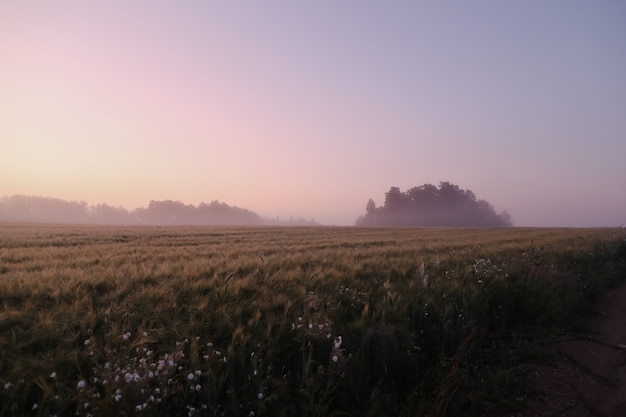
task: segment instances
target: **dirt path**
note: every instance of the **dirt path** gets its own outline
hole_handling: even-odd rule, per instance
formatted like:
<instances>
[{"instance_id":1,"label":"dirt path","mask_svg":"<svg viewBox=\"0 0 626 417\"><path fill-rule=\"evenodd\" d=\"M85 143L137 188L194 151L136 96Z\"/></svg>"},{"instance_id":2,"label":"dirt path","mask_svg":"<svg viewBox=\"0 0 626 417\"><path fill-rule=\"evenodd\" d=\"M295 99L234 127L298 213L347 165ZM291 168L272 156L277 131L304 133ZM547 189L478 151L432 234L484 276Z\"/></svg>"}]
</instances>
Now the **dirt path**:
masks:
<instances>
[{"instance_id":1,"label":"dirt path","mask_svg":"<svg viewBox=\"0 0 626 417\"><path fill-rule=\"evenodd\" d=\"M520 417L543 416L580 417L626 417L626 285L619 288L611 290L600 299L598 309L603 314L591 320L589 328L595 332L575 337L562 337L555 340L552 346L556 359L555 364L538 366L530 375L530 385L538 394L530 396L524 412L512 414Z\"/></svg>"}]
</instances>

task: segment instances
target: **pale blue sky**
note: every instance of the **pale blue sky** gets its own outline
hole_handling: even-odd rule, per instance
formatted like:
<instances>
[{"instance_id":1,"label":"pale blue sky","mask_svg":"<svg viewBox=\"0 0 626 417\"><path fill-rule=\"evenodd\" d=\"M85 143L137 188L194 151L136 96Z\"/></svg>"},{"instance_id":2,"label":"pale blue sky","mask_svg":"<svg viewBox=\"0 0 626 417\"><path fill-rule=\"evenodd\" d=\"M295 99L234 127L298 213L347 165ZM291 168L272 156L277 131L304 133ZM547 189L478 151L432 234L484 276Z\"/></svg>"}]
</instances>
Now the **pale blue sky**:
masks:
<instances>
[{"instance_id":1,"label":"pale blue sky","mask_svg":"<svg viewBox=\"0 0 626 417\"><path fill-rule=\"evenodd\" d=\"M491 202L498 211L507 209L518 226L626 226L626 2L617 1L432 2L410 1L269 2L64 1L42 3L7 0L0 7L0 195L27 194L135 207L146 206L150 199L173 199L192 204L216 199L270 216L314 218L325 224L353 224L370 197L381 205L387 189L450 181Z\"/></svg>"}]
</instances>

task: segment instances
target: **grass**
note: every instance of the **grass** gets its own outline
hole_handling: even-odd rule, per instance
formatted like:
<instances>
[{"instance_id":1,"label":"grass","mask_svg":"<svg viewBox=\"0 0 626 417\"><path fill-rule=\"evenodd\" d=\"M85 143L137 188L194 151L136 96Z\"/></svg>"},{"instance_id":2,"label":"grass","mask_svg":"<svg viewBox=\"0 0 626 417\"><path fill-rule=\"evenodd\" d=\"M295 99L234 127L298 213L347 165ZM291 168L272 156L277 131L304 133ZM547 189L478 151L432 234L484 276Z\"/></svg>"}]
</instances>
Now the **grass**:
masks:
<instances>
[{"instance_id":1,"label":"grass","mask_svg":"<svg viewBox=\"0 0 626 417\"><path fill-rule=\"evenodd\" d=\"M626 275L626 245L624 229L453 229L89 227L0 224L0 371L0 416L48 415L329 416L475 415L514 409L522 398L525 365L541 356L540 341L548 334L573 328L606 286L615 285Z\"/></svg>"}]
</instances>

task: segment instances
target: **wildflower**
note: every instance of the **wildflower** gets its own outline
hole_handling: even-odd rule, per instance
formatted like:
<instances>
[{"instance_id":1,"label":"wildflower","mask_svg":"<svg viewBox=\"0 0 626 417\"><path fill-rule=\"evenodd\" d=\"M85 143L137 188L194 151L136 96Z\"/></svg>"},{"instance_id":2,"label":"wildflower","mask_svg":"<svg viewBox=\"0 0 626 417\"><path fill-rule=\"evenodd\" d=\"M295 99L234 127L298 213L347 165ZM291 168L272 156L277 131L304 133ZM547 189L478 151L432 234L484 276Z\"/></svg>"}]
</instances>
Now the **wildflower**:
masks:
<instances>
[{"instance_id":1,"label":"wildflower","mask_svg":"<svg viewBox=\"0 0 626 417\"><path fill-rule=\"evenodd\" d=\"M85 386L86 384L84 380L80 380L77 384L77 388L80 390L82 390Z\"/></svg>"},{"instance_id":2,"label":"wildflower","mask_svg":"<svg viewBox=\"0 0 626 417\"><path fill-rule=\"evenodd\" d=\"M147 333L147 332L144 331L142 334L145 338L148 334Z\"/></svg>"},{"instance_id":3,"label":"wildflower","mask_svg":"<svg viewBox=\"0 0 626 417\"><path fill-rule=\"evenodd\" d=\"M338 361L338 357L337 355L333 355L332 357L332 361L336 363Z\"/></svg>"},{"instance_id":4,"label":"wildflower","mask_svg":"<svg viewBox=\"0 0 626 417\"><path fill-rule=\"evenodd\" d=\"M339 348L341 346L342 342L342 336L338 336L335 340L334 342L334 346L335 348Z\"/></svg>"},{"instance_id":5,"label":"wildflower","mask_svg":"<svg viewBox=\"0 0 626 417\"><path fill-rule=\"evenodd\" d=\"M140 375L136 372L132 373L127 372L124 377L125 377L125 382L127 383L134 382L138 382L140 379Z\"/></svg>"},{"instance_id":6,"label":"wildflower","mask_svg":"<svg viewBox=\"0 0 626 417\"><path fill-rule=\"evenodd\" d=\"M259 400L261 400L265 397L264 396L262 392L259 392L257 397L258 397Z\"/></svg>"},{"instance_id":7,"label":"wildflower","mask_svg":"<svg viewBox=\"0 0 626 417\"><path fill-rule=\"evenodd\" d=\"M56 379L57 377L57 376L56 372L52 372L50 375L51 380L52 379Z\"/></svg>"},{"instance_id":8,"label":"wildflower","mask_svg":"<svg viewBox=\"0 0 626 417\"><path fill-rule=\"evenodd\" d=\"M202 390L202 386L199 384L198 383L195 387L195 391L200 391Z\"/></svg>"},{"instance_id":9,"label":"wildflower","mask_svg":"<svg viewBox=\"0 0 626 417\"><path fill-rule=\"evenodd\" d=\"M192 380L194 379L194 375L193 373L189 373L187 377L189 379L187 380Z\"/></svg>"},{"instance_id":10,"label":"wildflower","mask_svg":"<svg viewBox=\"0 0 626 417\"><path fill-rule=\"evenodd\" d=\"M84 345L87 346L91 343L91 340L89 339L87 339L84 341Z\"/></svg>"},{"instance_id":11,"label":"wildflower","mask_svg":"<svg viewBox=\"0 0 626 417\"><path fill-rule=\"evenodd\" d=\"M36 404L35 402L32 407L32 411L33 411L37 410L38 406L37 402Z\"/></svg>"},{"instance_id":12,"label":"wildflower","mask_svg":"<svg viewBox=\"0 0 626 417\"><path fill-rule=\"evenodd\" d=\"M4 387L5 390L7 390L11 388L12 384L10 382L6 382L3 387Z\"/></svg>"},{"instance_id":13,"label":"wildflower","mask_svg":"<svg viewBox=\"0 0 626 417\"><path fill-rule=\"evenodd\" d=\"M135 407L136 411L142 411L143 407L140 403L139 405L138 405Z\"/></svg>"}]
</instances>

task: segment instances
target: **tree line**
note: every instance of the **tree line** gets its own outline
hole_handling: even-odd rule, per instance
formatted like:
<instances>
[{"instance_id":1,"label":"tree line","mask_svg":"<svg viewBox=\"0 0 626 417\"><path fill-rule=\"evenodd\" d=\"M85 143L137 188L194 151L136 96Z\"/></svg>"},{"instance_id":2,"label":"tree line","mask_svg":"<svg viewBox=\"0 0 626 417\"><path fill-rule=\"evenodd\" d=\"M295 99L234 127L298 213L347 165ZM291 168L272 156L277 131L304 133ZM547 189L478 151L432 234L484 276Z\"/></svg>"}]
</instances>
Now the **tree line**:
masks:
<instances>
[{"instance_id":1,"label":"tree line","mask_svg":"<svg viewBox=\"0 0 626 417\"><path fill-rule=\"evenodd\" d=\"M264 224L262 218L257 214L249 210L232 206L215 200L210 203L201 203L197 206L188 205L178 201L167 200L161 201L150 201L147 208L140 208L130 211L122 207L116 207L105 204L89 206L86 202L68 201L56 198L15 195L0 199L0 221L65 223L78 224L108 224L131 225L259 225Z\"/></svg>"},{"instance_id":2,"label":"tree line","mask_svg":"<svg viewBox=\"0 0 626 417\"><path fill-rule=\"evenodd\" d=\"M509 227L513 225L510 215L505 211L497 213L492 205L484 200L478 199L472 191L462 189L458 186L449 182L440 182L439 186L427 184L411 188L404 193L397 187L392 187L385 195L385 200L383 206L376 206L374 200L370 198L366 205L366 213L358 218L356 222L357 226L379 227L398 226L418 226L481 227Z\"/></svg>"}]
</instances>

